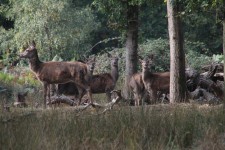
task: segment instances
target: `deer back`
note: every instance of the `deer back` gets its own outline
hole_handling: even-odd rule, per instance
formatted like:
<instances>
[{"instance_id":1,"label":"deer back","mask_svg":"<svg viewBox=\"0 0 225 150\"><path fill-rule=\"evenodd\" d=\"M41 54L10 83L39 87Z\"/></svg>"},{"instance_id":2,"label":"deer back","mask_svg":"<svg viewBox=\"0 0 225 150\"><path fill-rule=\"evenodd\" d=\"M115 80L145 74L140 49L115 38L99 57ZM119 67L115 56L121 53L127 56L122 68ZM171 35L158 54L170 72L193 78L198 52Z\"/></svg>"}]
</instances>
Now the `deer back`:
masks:
<instances>
[{"instance_id":1,"label":"deer back","mask_svg":"<svg viewBox=\"0 0 225 150\"><path fill-rule=\"evenodd\" d=\"M105 73L101 74L95 75L92 76L91 87L91 91L94 93L105 93L106 91L110 91L114 89L116 83L115 82L111 74L109 73Z\"/></svg>"}]
</instances>

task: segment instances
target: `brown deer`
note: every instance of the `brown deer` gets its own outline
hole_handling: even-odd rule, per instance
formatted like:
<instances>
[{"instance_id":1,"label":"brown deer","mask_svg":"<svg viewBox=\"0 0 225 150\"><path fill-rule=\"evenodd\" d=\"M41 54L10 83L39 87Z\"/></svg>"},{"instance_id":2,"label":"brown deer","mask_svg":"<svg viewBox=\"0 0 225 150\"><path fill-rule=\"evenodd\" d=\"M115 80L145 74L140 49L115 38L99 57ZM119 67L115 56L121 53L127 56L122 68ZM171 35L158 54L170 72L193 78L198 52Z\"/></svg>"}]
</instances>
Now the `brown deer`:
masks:
<instances>
[{"instance_id":1,"label":"brown deer","mask_svg":"<svg viewBox=\"0 0 225 150\"><path fill-rule=\"evenodd\" d=\"M142 67L142 77L145 88L147 91L150 97L153 102L156 102L157 96L157 91L166 92L168 93L169 92L170 80L170 72L154 73L153 74L150 70L150 65L152 65L152 59L146 58L142 60L140 59Z\"/></svg>"},{"instance_id":2,"label":"brown deer","mask_svg":"<svg viewBox=\"0 0 225 150\"><path fill-rule=\"evenodd\" d=\"M86 90L90 99L91 103L93 103L91 90L90 89L90 83L94 66L94 62L93 60L86 64L79 62L42 62L39 60L38 53L36 47L36 45L33 41L32 43L25 51L20 54L20 58L28 58L29 60L29 64L30 68L35 74L39 80L43 83L44 89L44 108L46 108L46 105L47 95L50 101L50 84L57 84L61 83L74 82L78 87L78 89L82 89L81 88ZM80 104L81 98L79 95L79 101L78 105Z\"/></svg>"},{"instance_id":3,"label":"brown deer","mask_svg":"<svg viewBox=\"0 0 225 150\"><path fill-rule=\"evenodd\" d=\"M106 93L107 99L109 101L111 101L111 91L114 90L115 86L119 76L118 69L118 57L109 56L111 57L111 73L105 73L94 75L93 74L92 79L90 83L91 91L94 94ZM70 83L62 84L58 84L58 93L61 94L71 95L72 94L81 94L81 97L83 97L86 92L85 90L81 91L83 90L77 91L79 90L71 90L73 89L77 89L76 84L69 82Z\"/></svg>"},{"instance_id":4,"label":"brown deer","mask_svg":"<svg viewBox=\"0 0 225 150\"><path fill-rule=\"evenodd\" d=\"M146 91L144 85L142 78L142 73L134 73L136 74L132 75L130 80L129 85L132 91L133 91L135 102L135 106L139 106L140 104L140 102L143 98ZM143 105L143 100L142 103Z\"/></svg>"}]
</instances>

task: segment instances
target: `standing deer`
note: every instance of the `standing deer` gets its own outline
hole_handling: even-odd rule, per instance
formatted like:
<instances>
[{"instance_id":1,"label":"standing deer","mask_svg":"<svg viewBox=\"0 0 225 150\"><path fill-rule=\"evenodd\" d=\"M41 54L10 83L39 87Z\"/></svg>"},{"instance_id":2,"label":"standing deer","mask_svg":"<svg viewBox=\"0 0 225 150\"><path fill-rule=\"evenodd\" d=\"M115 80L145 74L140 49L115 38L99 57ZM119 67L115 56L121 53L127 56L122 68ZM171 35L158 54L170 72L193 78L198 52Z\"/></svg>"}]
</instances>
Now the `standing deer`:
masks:
<instances>
[{"instance_id":1,"label":"standing deer","mask_svg":"<svg viewBox=\"0 0 225 150\"><path fill-rule=\"evenodd\" d=\"M111 101L111 94L110 92L115 89L116 83L117 81L119 76L118 67L118 57L112 57L111 55L111 73L105 73L94 75L93 76L91 84L91 90L92 92L97 94L98 93L106 93L107 99L109 101Z\"/></svg>"},{"instance_id":2,"label":"standing deer","mask_svg":"<svg viewBox=\"0 0 225 150\"><path fill-rule=\"evenodd\" d=\"M36 47L36 45L33 41L32 43L25 51L20 54L20 58L25 58L29 59L29 63L30 69L34 72L36 76L42 83L44 87L44 108L46 108L46 104L47 96L50 101L50 84L57 84L61 83L74 82L78 87L78 89L82 89L81 88L86 90L91 101L91 103L93 103L91 90L90 89L90 83L94 66L94 62L93 60L86 64L79 62L42 62L39 60L38 53ZM78 105L79 105L81 100L81 96L79 96L79 101Z\"/></svg>"},{"instance_id":3,"label":"standing deer","mask_svg":"<svg viewBox=\"0 0 225 150\"><path fill-rule=\"evenodd\" d=\"M102 93L106 93L107 99L109 101L111 101L111 94L110 92L114 89L119 76L118 69L118 57L109 56L111 57L111 73L105 73L94 75L93 74L92 79L90 83L91 91L92 93L97 94ZM59 84L58 87L58 93L61 94L66 94L68 95L80 93L82 98L86 92L85 90L81 91L83 90L77 91L79 90L70 90L73 89L77 89L76 84L69 82L70 83L63 84Z\"/></svg>"},{"instance_id":4,"label":"standing deer","mask_svg":"<svg viewBox=\"0 0 225 150\"><path fill-rule=\"evenodd\" d=\"M140 105L140 101L142 100L146 90L145 89L144 84L142 78L142 73L134 73L136 74L132 75L130 80L129 85L133 92L135 101L135 106L139 106ZM142 103L143 105L143 100Z\"/></svg>"},{"instance_id":5,"label":"standing deer","mask_svg":"<svg viewBox=\"0 0 225 150\"><path fill-rule=\"evenodd\" d=\"M157 96L157 91L166 92L168 93L169 92L170 80L170 72L156 73L152 73L149 68L150 68L150 65L152 65L152 59L149 60L149 58L146 58L142 60L140 59L142 67L142 77L144 85L150 97L153 102L156 102Z\"/></svg>"}]
</instances>

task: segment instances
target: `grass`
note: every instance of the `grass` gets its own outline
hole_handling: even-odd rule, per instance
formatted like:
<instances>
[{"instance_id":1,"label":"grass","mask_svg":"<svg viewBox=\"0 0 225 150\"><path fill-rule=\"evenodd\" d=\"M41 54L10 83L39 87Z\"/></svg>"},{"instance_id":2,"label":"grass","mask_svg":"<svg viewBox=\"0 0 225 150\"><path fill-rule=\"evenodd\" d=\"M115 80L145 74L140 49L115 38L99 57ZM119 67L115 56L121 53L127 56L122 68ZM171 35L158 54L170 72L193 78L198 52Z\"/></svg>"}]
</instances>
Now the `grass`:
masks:
<instances>
[{"instance_id":1,"label":"grass","mask_svg":"<svg viewBox=\"0 0 225 150\"><path fill-rule=\"evenodd\" d=\"M27 101L30 107L21 109L12 107L10 112L4 112L0 109L0 149L5 150L11 149L14 150L37 150L42 149L53 150L63 149L67 150L74 149L99 149L114 149L130 150L145 149L161 150L192 149L203 150L212 149L225 149L225 109L221 106L210 106L194 104L162 105L154 105L142 107L118 106L111 111L101 115L98 110L93 108L78 113L73 107L61 107L54 109L43 110L34 108L35 102L42 104L43 91L35 91L32 93L28 94ZM16 78L10 75L6 75L0 72L0 81L7 85L12 85L8 89L18 88L20 84L38 85L37 81L32 78L24 76L26 78ZM93 95L96 102L101 103L105 103L106 97L104 93L99 95ZM117 88L122 87L123 82L119 81Z\"/></svg>"},{"instance_id":2,"label":"grass","mask_svg":"<svg viewBox=\"0 0 225 150\"><path fill-rule=\"evenodd\" d=\"M200 107L198 105L184 104L180 104L178 105L163 105L140 107L131 107L125 106L121 107L117 107L113 110L105 114L98 114L94 108L79 113L73 108L62 108L44 110L27 108L28 109L12 109L12 111L7 113L5 112L0 114L0 141L1 149L21 149L25 150L48 149L127 149L152 149L156 150L167 149L223 149L225 146L224 128L225 124L225 112L223 108L219 106L213 107L214 106Z\"/></svg>"}]
</instances>

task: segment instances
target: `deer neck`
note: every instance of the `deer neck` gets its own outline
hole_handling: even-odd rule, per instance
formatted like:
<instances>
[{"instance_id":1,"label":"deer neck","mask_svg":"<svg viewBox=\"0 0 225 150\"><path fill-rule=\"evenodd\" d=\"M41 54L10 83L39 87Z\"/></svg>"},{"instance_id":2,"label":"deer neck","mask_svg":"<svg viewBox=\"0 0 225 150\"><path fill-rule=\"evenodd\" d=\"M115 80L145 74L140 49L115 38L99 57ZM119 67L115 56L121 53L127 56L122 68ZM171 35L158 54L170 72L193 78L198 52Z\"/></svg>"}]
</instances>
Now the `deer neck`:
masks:
<instances>
[{"instance_id":1,"label":"deer neck","mask_svg":"<svg viewBox=\"0 0 225 150\"><path fill-rule=\"evenodd\" d=\"M118 66L111 66L111 75L115 83L118 79L119 75L118 70Z\"/></svg>"},{"instance_id":2,"label":"deer neck","mask_svg":"<svg viewBox=\"0 0 225 150\"><path fill-rule=\"evenodd\" d=\"M148 78L152 76L152 73L147 69L143 69L142 72L142 77L144 81L148 79L150 79L152 78Z\"/></svg>"},{"instance_id":3,"label":"deer neck","mask_svg":"<svg viewBox=\"0 0 225 150\"><path fill-rule=\"evenodd\" d=\"M29 65L32 71L37 72L38 72L39 68L40 68L40 64L42 63L39 59L37 55L33 58L30 58L29 61Z\"/></svg>"}]
</instances>

